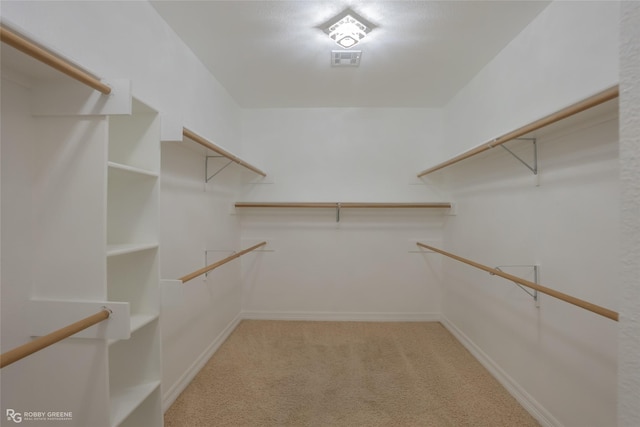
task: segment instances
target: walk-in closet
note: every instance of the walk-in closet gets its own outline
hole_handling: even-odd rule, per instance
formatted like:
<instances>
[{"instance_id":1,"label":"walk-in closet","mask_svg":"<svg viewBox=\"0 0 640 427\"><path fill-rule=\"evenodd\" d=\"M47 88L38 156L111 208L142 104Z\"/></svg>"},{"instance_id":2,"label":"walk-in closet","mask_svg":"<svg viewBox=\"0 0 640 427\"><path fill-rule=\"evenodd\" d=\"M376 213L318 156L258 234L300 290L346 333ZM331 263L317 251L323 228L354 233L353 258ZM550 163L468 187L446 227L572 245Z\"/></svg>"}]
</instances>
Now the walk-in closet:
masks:
<instances>
[{"instance_id":1,"label":"walk-in closet","mask_svg":"<svg viewBox=\"0 0 640 427\"><path fill-rule=\"evenodd\" d=\"M0 235L0 405L2 425L97 427L252 426L467 426L632 427L640 425L640 162L640 3L620 1L267 1L2 1L0 5L1 56Z\"/></svg>"}]
</instances>

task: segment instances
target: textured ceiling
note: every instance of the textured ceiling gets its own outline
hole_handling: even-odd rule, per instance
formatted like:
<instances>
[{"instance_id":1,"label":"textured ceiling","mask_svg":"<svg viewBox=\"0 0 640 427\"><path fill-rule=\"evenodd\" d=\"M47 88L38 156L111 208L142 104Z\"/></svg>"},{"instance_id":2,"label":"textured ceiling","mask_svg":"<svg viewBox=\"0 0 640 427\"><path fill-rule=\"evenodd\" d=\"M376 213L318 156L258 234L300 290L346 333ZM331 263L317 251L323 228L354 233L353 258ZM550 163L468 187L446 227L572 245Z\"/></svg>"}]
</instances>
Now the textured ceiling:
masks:
<instances>
[{"instance_id":1,"label":"textured ceiling","mask_svg":"<svg viewBox=\"0 0 640 427\"><path fill-rule=\"evenodd\" d=\"M151 2L157 11L202 61L242 108L289 107L441 107L526 26L549 2L543 1L321 1L308 0L286 1L187 1L158 0ZM361 66L355 68L331 67L331 51L341 49L318 27L349 7L377 27L355 49L362 50Z\"/></svg>"}]
</instances>

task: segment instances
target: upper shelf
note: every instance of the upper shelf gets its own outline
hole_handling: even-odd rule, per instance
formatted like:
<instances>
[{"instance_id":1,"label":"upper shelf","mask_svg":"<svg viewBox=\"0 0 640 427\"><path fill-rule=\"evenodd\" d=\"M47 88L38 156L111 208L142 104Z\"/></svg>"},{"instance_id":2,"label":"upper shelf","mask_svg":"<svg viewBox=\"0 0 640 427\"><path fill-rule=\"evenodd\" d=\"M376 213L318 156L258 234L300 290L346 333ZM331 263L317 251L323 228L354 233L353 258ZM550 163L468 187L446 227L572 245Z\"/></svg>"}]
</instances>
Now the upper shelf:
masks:
<instances>
[{"instance_id":1,"label":"upper shelf","mask_svg":"<svg viewBox=\"0 0 640 427\"><path fill-rule=\"evenodd\" d=\"M554 123L599 105L616 98L619 96L619 87L616 85L576 103L501 136L462 153L446 161L425 170L417 174L419 178L446 167L493 148Z\"/></svg>"},{"instance_id":2,"label":"upper shelf","mask_svg":"<svg viewBox=\"0 0 640 427\"><path fill-rule=\"evenodd\" d=\"M220 155L264 177L266 177L266 173L254 166L248 163L237 156L227 151L202 137L201 136L186 128L183 128L183 136Z\"/></svg>"},{"instance_id":3,"label":"upper shelf","mask_svg":"<svg viewBox=\"0 0 640 427\"><path fill-rule=\"evenodd\" d=\"M388 209L399 208L407 208L411 209L420 208L429 208L452 209L453 205L448 202L404 203L390 203L344 202L235 202L235 208L331 208L336 210L336 222L340 222L340 213L342 208L371 208L375 209L380 208Z\"/></svg>"},{"instance_id":4,"label":"upper shelf","mask_svg":"<svg viewBox=\"0 0 640 427\"><path fill-rule=\"evenodd\" d=\"M451 208L452 204L448 202L407 203L375 203L353 202L235 202L235 208Z\"/></svg>"}]
</instances>

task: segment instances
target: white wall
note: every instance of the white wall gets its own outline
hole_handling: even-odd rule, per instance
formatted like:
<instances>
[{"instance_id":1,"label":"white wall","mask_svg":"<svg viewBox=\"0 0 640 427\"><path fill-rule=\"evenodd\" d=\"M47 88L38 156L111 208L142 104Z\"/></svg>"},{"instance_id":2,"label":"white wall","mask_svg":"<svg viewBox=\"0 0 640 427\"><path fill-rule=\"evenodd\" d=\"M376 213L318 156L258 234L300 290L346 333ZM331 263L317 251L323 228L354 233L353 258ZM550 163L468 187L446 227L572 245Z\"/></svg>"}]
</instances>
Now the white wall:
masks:
<instances>
[{"instance_id":1,"label":"white wall","mask_svg":"<svg viewBox=\"0 0 640 427\"><path fill-rule=\"evenodd\" d=\"M640 318L637 311L640 303L640 110L640 2L624 2L622 8L621 55L621 118L620 122L621 206L621 281L620 304L621 317L619 339L619 399L618 422L620 427L631 427L640 425L640 330Z\"/></svg>"},{"instance_id":2,"label":"white wall","mask_svg":"<svg viewBox=\"0 0 640 427\"><path fill-rule=\"evenodd\" d=\"M2 20L106 79L131 79L133 95L161 112L164 123L187 127L238 155L242 155L240 135L240 110L235 102L195 56L182 42L147 2L92 1L88 2L40 2L2 1ZM223 214L230 192L240 188L232 168L224 172L221 184L212 184L204 191L204 156L170 144L163 146L161 206L161 272L164 279L174 279L204 265L203 249L238 249L239 235L235 218ZM223 337L240 312L240 271L238 265L227 268L205 283L200 279L186 288L183 305L165 306L162 314L164 374L163 389L165 404L169 403L186 383L197 367L212 351L212 340ZM3 304L14 287L20 284L3 284ZM28 293L21 292L21 299L28 298ZM3 257L3 276L6 265ZM10 234L2 239L13 239Z\"/></svg>"},{"instance_id":3,"label":"white wall","mask_svg":"<svg viewBox=\"0 0 640 427\"><path fill-rule=\"evenodd\" d=\"M617 118L609 115L592 123L579 125L538 137L540 186L536 188L532 173L505 152L499 152L458 165L450 171L458 215L446 224L445 238L447 250L489 266L540 264L540 281L543 285L614 310L618 304L618 284L614 272L618 263L619 214L616 208L619 202L617 152ZM544 415L566 426L595 425L615 425L617 337L617 323L546 296L541 296L540 308L536 308L532 299L513 284L452 260L444 262L446 286L443 310L447 320L473 343L537 404ZM534 280L531 270L522 268L504 268L506 272Z\"/></svg>"},{"instance_id":4,"label":"white wall","mask_svg":"<svg viewBox=\"0 0 640 427\"><path fill-rule=\"evenodd\" d=\"M448 180L458 215L445 224L444 242L449 251L487 265L540 264L542 284L614 310L618 309L619 282L615 272L618 266L619 200L617 117L604 107L599 115L539 132L539 187L530 171L499 148L435 174L436 178ZM448 325L546 425L605 426L616 425L617 323L543 295L538 309L529 296L512 284L450 259L444 262L444 291L443 314ZM619 3L612 2L560 2L551 4L450 102L446 110L446 145L443 151L450 156L489 140L615 84L618 78ZM531 160L530 146L524 142L513 142L509 145ZM507 267L506 271L532 280L531 270Z\"/></svg>"},{"instance_id":5,"label":"white wall","mask_svg":"<svg viewBox=\"0 0 640 427\"><path fill-rule=\"evenodd\" d=\"M240 247L237 217L230 215L231 208L239 190L241 172L237 167L229 166L205 185L205 153L192 143L180 142L164 142L162 146L161 191L160 203L161 221L161 275L163 279L177 279L229 255ZM164 384L167 405L172 402L235 325L240 310L242 289L239 262L224 265L206 276L201 276L183 284L183 297L178 300L164 300L162 309ZM216 166L216 160L210 160L210 167Z\"/></svg>"},{"instance_id":6,"label":"white wall","mask_svg":"<svg viewBox=\"0 0 640 427\"><path fill-rule=\"evenodd\" d=\"M442 225L446 218L441 211L364 211L342 210L339 224L332 209L314 211L290 209L284 210L239 210L244 244L267 239L272 252L261 253L256 260L243 260L245 280L243 311L251 317L290 317L328 319L346 318L353 319L431 318L440 311L439 261L428 261L422 255L407 252L417 250L414 242L418 239L440 241ZM442 201L447 196L438 193L434 187L422 184L414 177L421 160L436 156L442 133L441 111L426 109L266 109L244 111L243 145L248 155L269 166L269 176L263 184L255 185L244 196L244 201L371 202Z\"/></svg>"},{"instance_id":7,"label":"white wall","mask_svg":"<svg viewBox=\"0 0 640 427\"><path fill-rule=\"evenodd\" d=\"M447 143L443 150L443 160L492 139L613 85L618 82L618 63L619 3L614 1L574 2L557 1L552 3L448 103L445 118ZM425 168L432 163L425 161Z\"/></svg>"}]
</instances>

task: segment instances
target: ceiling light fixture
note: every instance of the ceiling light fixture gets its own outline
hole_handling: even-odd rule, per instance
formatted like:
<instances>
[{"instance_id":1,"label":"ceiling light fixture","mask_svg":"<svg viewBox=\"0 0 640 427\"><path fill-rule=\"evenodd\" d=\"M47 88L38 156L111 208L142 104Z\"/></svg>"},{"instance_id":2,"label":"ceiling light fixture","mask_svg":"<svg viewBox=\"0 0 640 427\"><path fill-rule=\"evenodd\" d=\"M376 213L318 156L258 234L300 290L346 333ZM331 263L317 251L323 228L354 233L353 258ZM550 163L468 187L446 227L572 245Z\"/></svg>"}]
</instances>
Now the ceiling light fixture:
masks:
<instances>
[{"instance_id":1,"label":"ceiling light fixture","mask_svg":"<svg viewBox=\"0 0 640 427\"><path fill-rule=\"evenodd\" d=\"M348 49L359 43L372 29L372 25L349 9L334 18L324 26L324 32L342 48Z\"/></svg>"}]
</instances>

